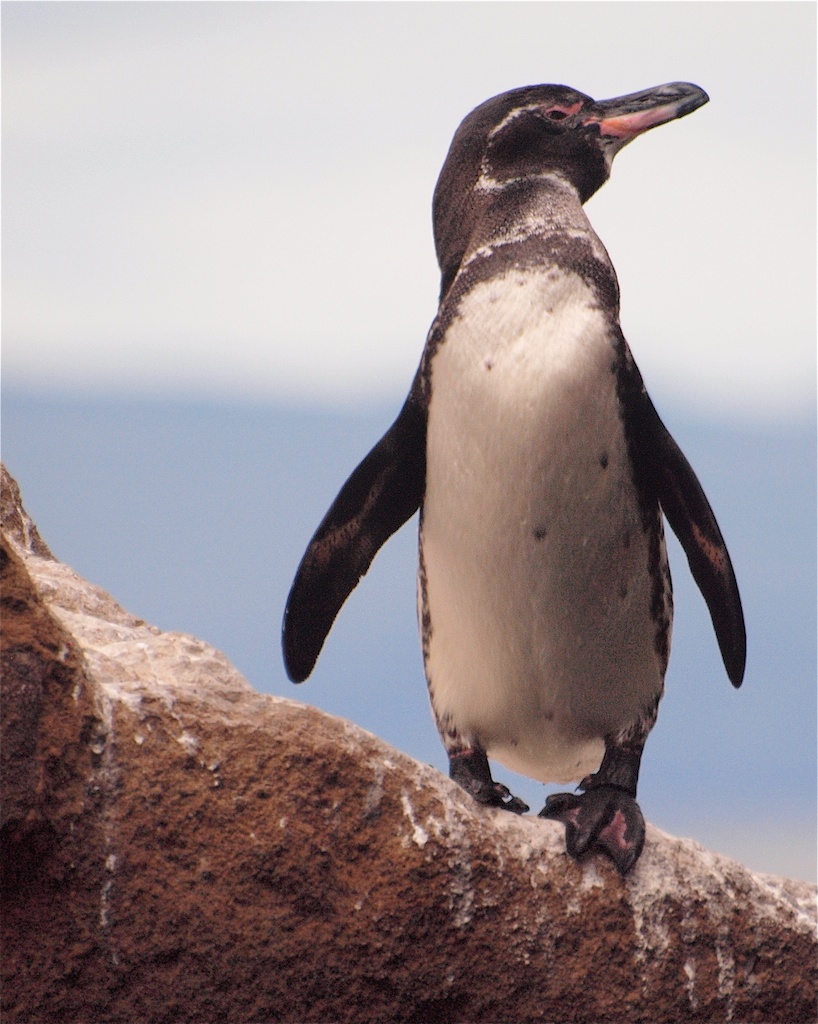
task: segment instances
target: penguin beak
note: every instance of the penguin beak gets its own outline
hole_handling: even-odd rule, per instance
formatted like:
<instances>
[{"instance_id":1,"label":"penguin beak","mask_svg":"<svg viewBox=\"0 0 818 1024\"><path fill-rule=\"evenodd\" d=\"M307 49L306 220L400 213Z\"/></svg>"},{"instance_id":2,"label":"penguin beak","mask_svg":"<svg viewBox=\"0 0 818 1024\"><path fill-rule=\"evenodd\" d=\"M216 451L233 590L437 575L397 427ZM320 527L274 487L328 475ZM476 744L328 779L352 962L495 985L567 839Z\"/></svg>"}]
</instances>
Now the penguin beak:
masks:
<instances>
[{"instance_id":1,"label":"penguin beak","mask_svg":"<svg viewBox=\"0 0 818 1024\"><path fill-rule=\"evenodd\" d=\"M625 145L637 136L654 127L684 116L708 102L710 97L700 88L690 83L672 83L624 96L594 103L583 120L585 125L598 125L600 142L604 145L608 162Z\"/></svg>"}]
</instances>

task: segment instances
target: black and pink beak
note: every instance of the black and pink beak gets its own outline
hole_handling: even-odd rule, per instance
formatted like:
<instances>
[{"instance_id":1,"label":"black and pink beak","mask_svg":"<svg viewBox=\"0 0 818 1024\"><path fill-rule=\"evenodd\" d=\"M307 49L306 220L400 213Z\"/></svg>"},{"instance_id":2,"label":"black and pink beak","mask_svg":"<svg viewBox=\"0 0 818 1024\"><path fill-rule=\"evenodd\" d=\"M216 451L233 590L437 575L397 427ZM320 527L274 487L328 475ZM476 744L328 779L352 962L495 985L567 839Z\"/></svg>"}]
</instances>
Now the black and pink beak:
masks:
<instances>
[{"instance_id":1,"label":"black and pink beak","mask_svg":"<svg viewBox=\"0 0 818 1024\"><path fill-rule=\"evenodd\" d=\"M581 123L589 127L598 126L600 141L603 145L608 163L623 146L639 135L654 127L687 115L709 101L708 95L698 86L688 83L671 83L617 98L596 102L587 109Z\"/></svg>"}]
</instances>

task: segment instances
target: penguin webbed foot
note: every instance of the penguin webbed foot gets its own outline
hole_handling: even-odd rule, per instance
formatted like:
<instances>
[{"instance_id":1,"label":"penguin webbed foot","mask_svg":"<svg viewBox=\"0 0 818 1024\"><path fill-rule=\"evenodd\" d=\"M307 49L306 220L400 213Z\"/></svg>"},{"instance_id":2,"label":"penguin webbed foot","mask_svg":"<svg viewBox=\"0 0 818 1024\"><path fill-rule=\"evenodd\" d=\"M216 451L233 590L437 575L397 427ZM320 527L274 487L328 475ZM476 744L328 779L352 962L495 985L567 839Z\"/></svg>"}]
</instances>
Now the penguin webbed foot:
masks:
<instances>
[{"instance_id":1,"label":"penguin webbed foot","mask_svg":"<svg viewBox=\"0 0 818 1024\"><path fill-rule=\"evenodd\" d=\"M602 852L610 858L621 875L627 874L635 865L642 851L645 839L645 822L640 808L634 796L619 786L603 783L594 785L590 778L581 785L586 791L578 794L564 793L552 794L547 797L545 806L538 816L562 822L566 827L566 845L569 855L577 860L594 851Z\"/></svg>"},{"instance_id":2,"label":"penguin webbed foot","mask_svg":"<svg viewBox=\"0 0 818 1024\"><path fill-rule=\"evenodd\" d=\"M524 814L531 808L520 799L513 795L506 786L493 780L485 751L472 748L449 754L450 778L467 791L475 800L485 805L502 808L516 814Z\"/></svg>"}]
</instances>

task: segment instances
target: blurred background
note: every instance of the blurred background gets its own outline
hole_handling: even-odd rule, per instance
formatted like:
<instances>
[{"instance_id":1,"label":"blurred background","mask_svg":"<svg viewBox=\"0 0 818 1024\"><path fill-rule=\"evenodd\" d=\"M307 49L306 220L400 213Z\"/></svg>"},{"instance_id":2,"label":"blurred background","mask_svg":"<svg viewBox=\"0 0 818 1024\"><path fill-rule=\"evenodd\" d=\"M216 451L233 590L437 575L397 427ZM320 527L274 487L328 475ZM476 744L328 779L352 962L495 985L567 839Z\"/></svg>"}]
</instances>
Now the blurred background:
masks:
<instances>
[{"instance_id":1,"label":"blurred background","mask_svg":"<svg viewBox=\"0 0 818 1024\"><path fill-rule=\"evenodd\" d=\"M814 879L816 867L815 5L800 3L120 3L4 3L2 9L2 456L53 553L162 629L190 632L221 648L258 690L295 698L344 716L445 772L447 763L429 713L415 620L416 520L393 537L338 618L312 679L297 689L286 680L279 651L280 620L292 576L309 538L339 487L395 417L414 373L436 305L438 282L430 225L431 194L453 132L471 108L496 93L524 84L558 81L602 99L680 79L704 86L712 102L689 117L651 132L617 156L612 178L587 208L620 276L623 327L659 412L700 475L728 541L743 595L749 638L748 674L739 692L726 679L707 613L678 545L671 543L677 609L667 693L643 760L640 800L648 820L768 871ZM495 774L538 810L552 789L497 768Z\"/></svg>"}]
</instances>

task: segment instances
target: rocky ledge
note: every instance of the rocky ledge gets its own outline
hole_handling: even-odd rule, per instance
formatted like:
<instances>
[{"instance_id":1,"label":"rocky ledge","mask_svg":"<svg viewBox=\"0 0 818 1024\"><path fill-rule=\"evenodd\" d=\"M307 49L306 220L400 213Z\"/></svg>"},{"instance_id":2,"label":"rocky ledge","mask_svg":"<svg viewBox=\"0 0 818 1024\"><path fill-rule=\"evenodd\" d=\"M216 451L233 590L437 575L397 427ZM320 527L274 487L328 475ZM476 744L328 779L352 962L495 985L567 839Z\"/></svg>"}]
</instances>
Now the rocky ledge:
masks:
<instances>
[{"instance_id":1,"label":"rocky ledge","mask_svg":"<svg viewBox=\"0 0 818 1024\"><path fill-rule=\"evenodd\" d=\"M750 872L733 861L649 827L645 853L625 881L602 859L578 865L567 858L561 825L478 806L446 778L353 725L307 706L255 692L219 652L192 636L163 632L124 611L111 597L53 558L23 509L16 483L4 474L2 485L2 755L3 1019L10 1024L123 1022L412 1021L710 1021L811 1022L816 1020L816 889L808 884Z\"/></svg>"}]
</instances>

